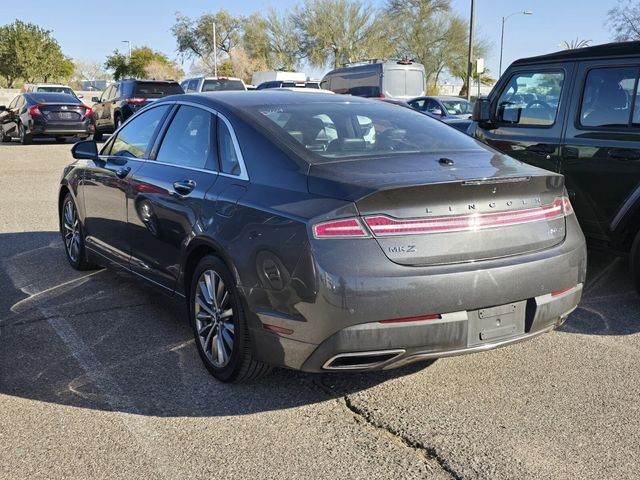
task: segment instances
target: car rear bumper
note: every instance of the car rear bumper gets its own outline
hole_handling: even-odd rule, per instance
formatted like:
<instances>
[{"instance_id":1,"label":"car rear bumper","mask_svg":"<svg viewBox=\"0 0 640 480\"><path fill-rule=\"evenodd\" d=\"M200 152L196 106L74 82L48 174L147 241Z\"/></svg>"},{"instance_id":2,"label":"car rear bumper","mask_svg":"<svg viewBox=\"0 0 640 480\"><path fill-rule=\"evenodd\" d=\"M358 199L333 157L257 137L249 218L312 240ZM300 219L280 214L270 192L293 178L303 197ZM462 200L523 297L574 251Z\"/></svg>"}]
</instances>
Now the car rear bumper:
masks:
<instances>
[{"instance_id":1,"label":"car rear bumper","mask_svg":"<svg viewBox=\"0 0 640 480\"><path fill-rule=\"evenodd\" d=\"M95 129L92 124L88 124L83 122L76 122L74 123L46 124L45 125L39 124L34 124L30 130L30 133L35 136L62 136L91 135L94 133Z\"/></svg>"},{"instance_id":2,"label":"car rear bumper","mask_svg":"<svg viewBox=\"0 0 640 480\"><path fill-rule=\"evenodd\" d=\"M349 256L339 250L348 243L335 243L326 253L315 251L313 268L315 284L300 271L292 272L291 277L315 292L311 297L293 291L275 298L293 301L289 312L264 310L251 304L257 296L256 288L245 290L250 310L256 314L250 328L258 356L264 361L277 365L313 372L336 370L367 370L393 368L412 361L481 351L524 340L553 329L562 323L579 303L586 274L586 250L584 237L573 215L567 219L567 237L560 245L535 253L487 261L428 267L408 267L376 260L383 254L375 243L363 241L358 244L358 250ZM436 314L441 318L404 321L410 318ZM499 324L506 319L507 330Z\"/></svg>"}]
</instances>

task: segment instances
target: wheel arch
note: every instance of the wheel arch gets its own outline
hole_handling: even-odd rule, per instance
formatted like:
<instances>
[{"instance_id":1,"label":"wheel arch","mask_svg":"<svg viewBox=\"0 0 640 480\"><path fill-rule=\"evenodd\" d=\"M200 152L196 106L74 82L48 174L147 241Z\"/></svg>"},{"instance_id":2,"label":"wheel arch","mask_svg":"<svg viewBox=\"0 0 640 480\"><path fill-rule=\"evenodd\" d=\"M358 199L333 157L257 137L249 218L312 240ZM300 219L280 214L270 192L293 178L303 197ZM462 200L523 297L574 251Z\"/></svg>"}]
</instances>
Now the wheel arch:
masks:
<instances>
[{"instance_id":1,"label":"wheel arch","mask_svg":"<svg viewBox=\"0 0 640 480\"><path fill-rule=\"evenodd\" d=\"M196 237L189 243L183 259L180 278L177 287L182 287L184 296L188 299L190 295L191 278L195 269L202 258L208 255L214 255L220 258L225 264L232 274L237 285L240 285L240 277L238 271L233 262L222 246L212 239L205 237Z\"/></svg>"}]
</instances>

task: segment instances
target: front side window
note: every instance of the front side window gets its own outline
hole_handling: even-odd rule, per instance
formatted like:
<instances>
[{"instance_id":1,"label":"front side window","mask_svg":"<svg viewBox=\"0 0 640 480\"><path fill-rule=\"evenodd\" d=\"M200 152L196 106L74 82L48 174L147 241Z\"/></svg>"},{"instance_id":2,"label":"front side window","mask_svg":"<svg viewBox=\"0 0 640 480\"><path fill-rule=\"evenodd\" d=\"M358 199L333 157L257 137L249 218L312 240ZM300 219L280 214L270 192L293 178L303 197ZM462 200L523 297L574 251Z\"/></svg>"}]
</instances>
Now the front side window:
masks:
<instances>
[{"instance_id":1,"label":"front side window","mask_svg":"<svg viewBox=\"0 0 640 480\"><path fill-rule=\"evenodd\" d=\"M100 101L103 102L110 99L113 91L114 90L114 86L111 86L106 89L101 96L101 97Z\"/></svg>"},{"instance_id":2,"label":"front side window","mask_svg":"<svg viewBox=\"0 0 640 480\"><path fill-rule=\"evenodd\" d=\"M214 169L215 161L215 116L206 110L194 107L182 105L172 120L168 128L156 157L156 161L176 165L194 168L203 168Z\"/></svg>"},{"instance_id":3,"label":"front side window","mask_svg":"<svg viewBox=\"0 0 640 480\"><path fill-rule=\"evenodd\" d=\"M442 102L448 114L453 115L471 115L473 112L473 107L471 103L463 99L457 100L443 100Z\"/></svg>"},{"instance_id":4,"label":"front side window","mask_svg":"<svg viewBox=\"0 0 640 480\"><path fill-rule=\"evenodd\" d=\"M548 72L520 72L513 75L499 97L497 104L497 110L496 115L498 122L505 124L527 126L552 126L555 122L558 110L565 74L561 71L550 71Z\"/></svg>"},{"instance_id":5,"label":"front side window","mask_svg":"<svg viewBox=\"0 0 640 480\"><path fill-rule=\"evenodd\" d=\"M162 105L146 111L137 116L127 123L119 132L115 139L103 154L114 156L121 156L140 159L145 157L146 152L158 126L162 120L170 105Z\"/></svg>"},{"instance_id":6,"label":"front side window","mask_svg":"<svg viewBox=\"0 0 640 480\"><path fill-rule=\"evenodd\" d=\"M638 67L617 67L615 68L598 68L589 71L586 78L583 94L580 116L580 125L588 127L630 127L630 122L637 123L638 114L634 112L632 120L631 110L638 73Z\"/></svg>"},{"instance_id":7,"label":"front side window","mask_svg":"<svg viewBox=\"0 0 640 480\"><path fill-rule=\"evenodd\" d=\"M189 81L186 90L189 92L197 92L199 80L197 79L193 79Z\"/></svg>"}]
</instances>

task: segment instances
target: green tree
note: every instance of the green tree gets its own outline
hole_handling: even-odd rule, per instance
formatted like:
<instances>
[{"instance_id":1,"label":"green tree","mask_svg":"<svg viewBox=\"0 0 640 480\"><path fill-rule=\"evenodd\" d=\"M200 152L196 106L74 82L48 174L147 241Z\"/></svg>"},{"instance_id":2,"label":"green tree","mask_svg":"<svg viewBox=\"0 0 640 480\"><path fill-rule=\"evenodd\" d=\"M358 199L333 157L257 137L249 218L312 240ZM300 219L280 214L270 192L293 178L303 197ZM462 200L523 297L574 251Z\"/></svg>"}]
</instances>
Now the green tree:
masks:
<instances>
[{"instance_id":1,"label":"green tree","mask_svg":"<svg viewBox=\"0 0 640 480\"><path fill-rule=\"evenodd\" d=\"M27 82L65 80L73 75L74 67L73 61L64 55L59 45L50 32L30 23L26 23L16 20L14 23L0 27L0 75L4 77L9 87L13 86L16 79L21 78Z\"/></svg>"},{"instance_id":2,"label":"green tree","mask_svg":"<svg viewBox=\"0 0 640 480\"><path fill-rule=\"evenodd\" d=\"M301 48L299 41L299 33L296 29L296 23L294 17L286 12L284 15L279 15L274 9L270 9L266 21L267 46L270 54L268 63L271 68L286 70L290 71L295 70L300 63L302 55Z\"/></svg>"},{"instance_id":3,"label":"green tree","mask_svg":"<svg viewBox=\"0 0 640 480\"><path fill-rule=\"evenodd\" d=\"M179 75L180 71L175 63L170 61L166 55L160 52L155 51L148 47L144 46L132 49L130 59L124 54L117 50L111 55L107 57L105 64L106 69L113 71L113 76L115 80L129 77L136 78L143 78L151 75L146 71L152 66L154 72L158 72L160 67L164 67L165 75Z\"/></svg>"},{"instance_id":4,"label":"green tree","mask_svg":"<svg viewBox=\"0 0 640 480\"><path fill-rule=\"evenodd\" d=\"M368 58L384 58L391 50L384 13L376 10L372 4L357 0L306 0L304 4L294 10L293 18L301 39L301 50L311 65L318 67L332 66L337 68L342 64Z\"/></svg>"},{"instance_id":5,"label":"green tree","mask_svg":"<svg viewBox=\"0 0 640 480\"><path fill-rule=\"evenodd\" d=\"M221 65L224 60L229 58L233 49L241 46L243 18L231 15L223 9L214 14L205 14L195 20L179 13L176 14L176 22L172 28L172 32L176 39L178 52L182 58L196 61L213 71L214 57L221 61L217 62ZM213 38L213 26L214 22L216 27L216 44L214 49ZM223 54L220 60L220 53Z\"/></svg>"}]
</instances>

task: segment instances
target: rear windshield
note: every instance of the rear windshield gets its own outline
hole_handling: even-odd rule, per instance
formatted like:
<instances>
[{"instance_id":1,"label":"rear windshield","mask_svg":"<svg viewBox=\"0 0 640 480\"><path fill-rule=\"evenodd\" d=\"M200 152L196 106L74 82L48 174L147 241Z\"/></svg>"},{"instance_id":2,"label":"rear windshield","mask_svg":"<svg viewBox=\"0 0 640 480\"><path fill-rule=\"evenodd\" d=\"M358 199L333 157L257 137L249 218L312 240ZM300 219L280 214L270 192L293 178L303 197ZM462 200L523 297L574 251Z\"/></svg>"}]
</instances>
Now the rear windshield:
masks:
<instances>
[{"instance_id":1,"label":"rear windshield","mask_svg":"<svg viewBox=\"0 0 640 480\"><path fill-rule=\"evenodd\" d=\"M424 75L421 70L409 69L389 69L384 72L385 78L385 89L388 94L393 97L415 97L423 95L425 86Z\"/></svg>"},{"instance_id":2,"label":"rear windshield","mask_svg":"<svg viewBox=\"0 0 640 480\"><path fill-rule=\"evenodd\" d=\"M478 143L470 137L455 129L410 108L376 101L368 103L352 103L318 102L303 104L264 105L245 109L249 114L276 136L282 139L295 149L302 149L301 153L313 163L321 163L347 158L361 158L456 151L479 150Z\"/></svg>"},{"instance_id":3,"label":"rear windshield","mask_svg":"<svg viewBox=\"0 0 640 480\"><path fill-rule=\"evenodd\" d=\"M24 96L33 103L81 103L75 96L67 94L61 93L36 92L28 94Z\"/></svg>"},{"instance_id":4,"label":"rear windshield","mask_svg":"<svg viewBox=\"0 0 640 480\"><path fill-rule=\"evenodd\" d=\"M214 80L205 80L203 84L202 92L217 91L229 91L246 90L241 80L221 79L216 79Z\"/></svg>"},{"instance_id":5,"label":"rear windshield","mask_svg":"<svg viewBox=\"0 0 640 480\"><path fill-rule=\"evenodd\" d=\"M449 114L454 115L465 115L467 114L471 115L473 111L473 105L469 102L463 99L457 100L442 100L442 103L446 109Z\"/></svg>"},{"instance_id":6,"label":"rear windshield","mask_svg":"<svg viewBox=\"0 0 640 480\"><path fill-rule=\"evenodd\" d=\"M37 92L43 92L62 93L76 96L75 95L72 89L68 87L62 87L48 86L44 87L40 86L42 87L37 87Z\"/></svg>"},{"instance_id":7,"label":"rear windshield","mask_svg":"<svg viewBox=\"0 0 640 480\"><path fill-rule=\"evenodd\" d=\"M136 96L156 98L171 95L185 93L179 84L175 83L149 82L136 82L133 94Z\"/></svg>"}]
</instances>

